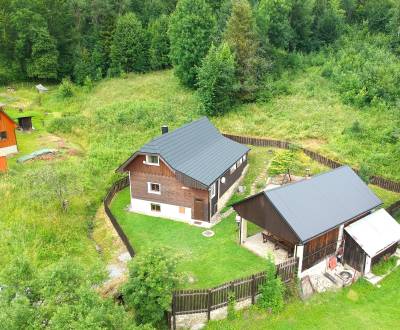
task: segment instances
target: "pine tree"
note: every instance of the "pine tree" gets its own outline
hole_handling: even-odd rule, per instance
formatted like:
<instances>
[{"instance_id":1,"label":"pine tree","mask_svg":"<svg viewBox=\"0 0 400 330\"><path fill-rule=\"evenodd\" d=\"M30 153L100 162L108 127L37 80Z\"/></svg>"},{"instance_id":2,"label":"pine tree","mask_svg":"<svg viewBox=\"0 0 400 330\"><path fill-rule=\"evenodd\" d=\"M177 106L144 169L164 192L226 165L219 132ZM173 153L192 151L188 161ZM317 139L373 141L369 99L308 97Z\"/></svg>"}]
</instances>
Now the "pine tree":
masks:
<instances>
[{"instance_id":1,"label":"pine tree","mask_svg":"<svg viewBox=\"0 0 400 330\"><path fill-rule=\"evenodd\" d=\"M157 70L166 68L170 66L170 61L169 56L170 46L168 34L168 27L169 19L167 15L162 15L157 19L150 24L149 27L150 47L149 52L150 59L149 60L151 68Z\"/></svg>"},{"instance_id":2,"label":"pine tree","mask_svg":"<svg viewBox=\"0 0 400 330\"><path fill-rule=\"evenodd\" d=\"M123 72L144 71L146 66L145 61L145 51L146 37L140 21L134 13L128 13L118 19L112 41L111 48L111 71L113 75L117 75Z\"/></svg>"},{"instance_id":3,"label":"pine tree","mask_svg":"<svg viewBox=\"0 0 400 330\"><path fill-rule=\"evenodd\" d=\"M175 11L171 17L169 29L169 34L171 46L170 56L175 69L175 73L182 83L190 87L194 87L196 83L197 70L211 45L212 39L215 33L216 22L212 12L205 0L179 0Z\"/></svg>"},{"instance_id":4,"label":"pine tree","mask_svg":"<svg viewBox=\"0 0 400 330\"><path fill-rule=\"evenodd\" d=\"M237 68L236 72L240 87L239 86L238 96L241 101L249 101L254 100L256 92L258 88L258 80L257 71L260 60L258 56L258 52L259 44L255 30L255 26L252 15L252 9L247 0L236 0L233 5L231 16L228 21L224 37L230 47L234 52L237 64Z\"/></svg>"},{"instance_id":5,"label":"pine tree","mask_svg":"<svg viewBox=\"0 0 400 330\"><path fill-rule=\"evenodd\" d=\"M225 42L217 48L213 45L210 49L206 57L203 59L201 68L199 69L198 82L198 93L203 105L206 114L211 115L221 115L228 111L234 101L234 94L236 85L235 78L235 59L229 47Z\"/></svg>"}]
</instances>

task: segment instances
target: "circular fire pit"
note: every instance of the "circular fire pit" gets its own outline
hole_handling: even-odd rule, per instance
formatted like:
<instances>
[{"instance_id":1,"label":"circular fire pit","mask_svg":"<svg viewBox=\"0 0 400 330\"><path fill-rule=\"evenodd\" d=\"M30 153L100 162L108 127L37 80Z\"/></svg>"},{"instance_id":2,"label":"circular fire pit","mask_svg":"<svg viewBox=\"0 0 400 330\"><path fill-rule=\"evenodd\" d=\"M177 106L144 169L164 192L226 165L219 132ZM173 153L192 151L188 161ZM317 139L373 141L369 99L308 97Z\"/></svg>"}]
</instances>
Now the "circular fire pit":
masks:
<instances>
[{"instance_id":1,"label":"circular fire pit","mask_svg":"<svg viewBox=\"0 0 400 330\"><path fill-rule=\"evenodd\" d=\"M352 276L351 272L347 271L341 271L339 274L340 278L346 283L350 282L352 278L353 274Z\"/></svg>"},{"instance_id":2,"label":"circular fire pit","mask_svg":"<svg viewBox=\"0 0 400 330\"><path fill-rule=\"evenodd\" d=\"M215 233L211 230L207 230L203 232L202 231L202 235L206 237L211 237L215 235Z\"/></svg>"}]
</instances>

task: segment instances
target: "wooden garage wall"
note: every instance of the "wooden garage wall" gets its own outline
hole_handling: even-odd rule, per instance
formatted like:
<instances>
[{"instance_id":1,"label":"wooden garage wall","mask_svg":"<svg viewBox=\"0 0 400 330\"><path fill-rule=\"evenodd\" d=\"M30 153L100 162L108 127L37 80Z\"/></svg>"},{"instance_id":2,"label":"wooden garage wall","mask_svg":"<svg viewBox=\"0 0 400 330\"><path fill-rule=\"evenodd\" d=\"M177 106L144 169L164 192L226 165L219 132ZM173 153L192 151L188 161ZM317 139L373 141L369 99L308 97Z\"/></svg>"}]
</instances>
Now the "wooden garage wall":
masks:
<instances>
[{"instance_id":1,"label":"wooden garage wall","mask_svg":"<svg viewBox=\"0 0 400 330\"><path fill-rule=\"evenodd\" d=\"M304 245L303 262L303 267L302 271L307 269L318 263L323 259L328 256L334 254L336 251L339 231L339 227L337 227L332 230L311 240Z\"/></svg>"}]
</instances>

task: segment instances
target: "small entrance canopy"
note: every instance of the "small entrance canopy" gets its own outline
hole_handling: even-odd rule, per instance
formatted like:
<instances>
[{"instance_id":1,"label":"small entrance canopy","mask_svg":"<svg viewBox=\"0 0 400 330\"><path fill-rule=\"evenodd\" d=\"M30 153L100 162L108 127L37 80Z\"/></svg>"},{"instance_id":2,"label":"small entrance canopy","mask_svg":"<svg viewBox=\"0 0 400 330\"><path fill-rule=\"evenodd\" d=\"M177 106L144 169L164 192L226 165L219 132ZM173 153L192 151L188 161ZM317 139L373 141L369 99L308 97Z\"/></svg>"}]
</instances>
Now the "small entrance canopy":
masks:
<instances>
[{"instance_id":1,"label":"small entrance canopy","mask_svg":"<svg viewBox=\"0 0 400 330\"><path fill-rule=\"evenodd\" d=\"M375 212L352 224L344 229L371 258L377 255L384 250L400 241L400 225L385 209L381 209Z\"/></svg>"}]
</instances>

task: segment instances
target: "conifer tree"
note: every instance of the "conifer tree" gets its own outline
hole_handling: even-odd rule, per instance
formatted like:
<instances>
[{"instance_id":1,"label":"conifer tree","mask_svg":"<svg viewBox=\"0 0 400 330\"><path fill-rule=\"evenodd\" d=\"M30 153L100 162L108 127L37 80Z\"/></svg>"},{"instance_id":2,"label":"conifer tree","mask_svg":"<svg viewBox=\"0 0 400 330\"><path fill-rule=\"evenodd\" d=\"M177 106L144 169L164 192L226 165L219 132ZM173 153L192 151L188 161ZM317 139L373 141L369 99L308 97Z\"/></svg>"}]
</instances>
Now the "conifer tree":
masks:
<instances>
[{"instance_id":1,"label":"conifer tree","mask_svg":"<svg viewBox=\"0 0 400 330\"><path fill-rule=\"evenodd\" d=\"M258 88L258 81L257 70L260 61L258 54L259 42L255 30L255 26L252 14L252 9L247 0L236 0L233 4L232 12L227 24L226 30L224 36L225 39L235 55L237 66L236 72L239 85L238 98L243 101L250 101L255 98L255 94Z\"/></svg>"}]
</instances>

